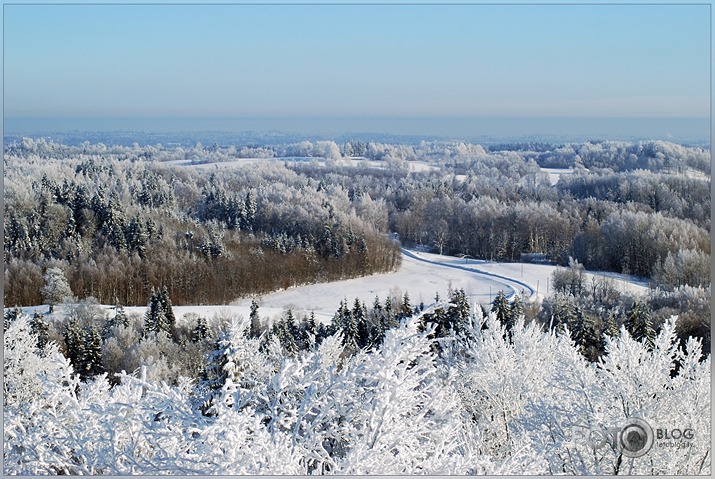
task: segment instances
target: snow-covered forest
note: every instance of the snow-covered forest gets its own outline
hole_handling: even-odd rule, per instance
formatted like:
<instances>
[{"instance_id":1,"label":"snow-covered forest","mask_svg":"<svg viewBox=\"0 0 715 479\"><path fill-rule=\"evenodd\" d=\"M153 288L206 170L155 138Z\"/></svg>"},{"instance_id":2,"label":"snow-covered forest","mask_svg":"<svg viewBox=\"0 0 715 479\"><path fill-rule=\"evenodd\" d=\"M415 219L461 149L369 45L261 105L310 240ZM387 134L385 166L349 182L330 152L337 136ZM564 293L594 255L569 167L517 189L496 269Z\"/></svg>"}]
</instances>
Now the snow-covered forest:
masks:
<instances>
[{"instance_id":1,"label":"snow-covered forest","mask_svg":"<svg viewBox=\"0 0 715 479\"><path fill-rule=\"evenodd\" d=\"M357 140L202 146L66 144L27 138L6 146L4 241L4 472L10 474L316 474L413 474L710 474L710 151L666 142L478 145L440 140L401 145ZM334 296L343 299L329 322L287 309L272 318L261 313L260 296L273 291L394 271L401 267L400 245L468 259L509 262L539 260L556 266L549 293L526 298L498 293L490 303L472 304L462 288L417 303L405 283L399 295L385 292L368 305L340 289ZM250 315L175 316L173 306L223 304L251 299ZM651 285L647 295L619 289L611 281L586 280L586 270L636 276ZM652 428L648 453L636 458L625 434L630 418L641 418ZM143 315L125 313L128 306L147 307Z\"/></svg>"}]
</instances>

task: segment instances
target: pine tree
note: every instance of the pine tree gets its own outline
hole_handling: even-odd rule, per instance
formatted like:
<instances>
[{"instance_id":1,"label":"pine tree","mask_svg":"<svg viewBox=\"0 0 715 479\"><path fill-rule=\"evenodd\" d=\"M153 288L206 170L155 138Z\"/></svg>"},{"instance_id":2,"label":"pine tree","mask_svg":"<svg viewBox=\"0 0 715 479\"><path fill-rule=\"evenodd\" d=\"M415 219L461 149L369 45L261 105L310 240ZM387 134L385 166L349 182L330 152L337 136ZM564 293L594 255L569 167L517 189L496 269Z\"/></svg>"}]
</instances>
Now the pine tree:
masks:
<instances>
[{"instance_id":1,"label":"pine tree","mask_svg":"<svg viewBox=\"0 0 715 479\"><path fill-rule=\"evenodd\" d=\"M201 342L209 336L209 331L206 319L201 316L197 316L197 323L195 327L192 332L192 340L194 343Z\"/></svg>"},{"instance_id":2,"label":"pine tree","mask_svg":"<svg viewBox=\"0 0 715 479\"><path fill-rule=\"evenodd\" d=\"M104 372L104 368L102 364L102 337L98 329L94 326L88 326L82 330L80 351L78 351L79 359L79 370L80 376L83 380L95 376Z\"/></svg>"},{"instance_id":3,"label":"pine tree","mask_svg":"<svg viewBox=\"0 0 715 479\"><path fill-rule=\"evenodd\" d=\"M513 325L510 304L503 291L499 291L497 295L493 301L491 311L496 313L496 318L508 333L511 331Z\"/></svg>"},{"instance_id":4,"label":"pine tree","mask_svg":"<svg viewBox=\"0 0 715 479\"><path fill-rule=\"evenodd\" d=\"M551 320L551 328L558 334L562 334L568 326L569 328L574 320L574 309L572 304L571 297L561 293L557 293L554 298L553 310Z\"/></svg>"},{"instance_id":5,"label":"pine tree","mask_svg":"<svg viewBox=\"0 0 715 479\"><path fill-rule=\"evenodd\" d=\"M626 327L631 336L638 341L642 341L651 349L656 335L653 325L650 311L647 305L641 301L636 301L629 313Z\"/></svg>"},{"instance_id":6,"label":"pine tree","mask_svg":"<svg viewBox=\"0 0 715 479\"><path fill-rule=\"evenodd\" d=\"M471 307L464 289L461 289L452 291L450 299L451 306L449 307L448 314L451 328L455 333L459 333L465 330L469 325L471 317Z\"/></svg>"},{"instance_id":7,"label":"pine tree","mask_svg":"<svg viewBox=\"0 0 715 479\"><path fill-rule=\"evenodd\" d=\"M408 292L404 292L403 299L400 309L400 318L407 318L413 315L414 311L410 303L410 300Z\"/></svg>"},{"instance_id":8,"label":"pine tree","mask_svg":"<svg viewBox=\"0 0 715 479\"><path fill-rule=\"evenodd\" d=\"M296 342L296 339L286 317L284 315L275 327L275 332L286 354L292 356L298 352L298 346Z\"/></svg>"},{"instance_id":9,"label":"pine tree","mask_svg":"<svg viewBox=\"0 0 715 479\"><path fill-rule=\"evenodd\" d=\"M35 312L30 322L31 332L37 336L37 347L43 351L49 340L49 324L45 321L43 313Z\"/></svg>"},{"instance_id":10,"label":"pine tree","mask_svg":"<svg viewBox=\"0 0 715 479\"><path fill-rule=\"evenodd\" d=\"M360 337L360 332L358 320L346 307L346 316L342 334L343 338L342 342L349 354L359 349Z\"/></svg>"},{"instance_id":11,"label":"pine tree","mask_svg":"<svg viewBox=\"0 0 715 479\"><path fill-rule=\"evenodd\" d=\"M166 322L162 329L168 333L171 334L175 328L176 320L173 310L168 290L166 286L164 286L159 294L159 301L162 309L163 309Z\"/></svg>"},{"instance_id":12,"label":"pine tree","mask_svg":"<svg viewBox=\"0 0 715 479\"><path fill-rule=\"evenodd\" d=\"M613 313L611 312L606 319L605 324L602 332L612 338L620 337L620 330L616 321Z\"/></svg>"},{"instance_id":13,"label":"pine tree","mask_svg":"<svg viewBox=\"0 0 715 479\"><path fill-rule=\"evenodd\" d=\"M249 320L250 318L250 328L249 337L253 338L257 338L261 335L260 319L258 311L259 305L255 299L251 301Z\"/></svg>"},{"instance_id":14,"label":"pine tree","mask_svg":"<svg viewBox=\"0 0 715 479\"><path fill-rule=\"evenodd\" d=\"M519 294L515 294L512 300L510 308L511 323L514 324L523 316L523 303Z\"/></svg>"},{"instance_id":15,"label":"pine tree","mask_svg":"<svg viewBox=\"0 0 715 479\"><path fill-rule=\"evenodd\" d=\"M307 333L314 337L317 333L317 324L315 316L315 314L312 310L308 318L307 325Z\"/></svg>"},{"instance_id":16,"label":"pine tree","mask_svg":"<svg viewBox=\"0 0 715 479\"><path fill-rule=\"evenodd\" d=\"M152 288L148 305L147 311L145 314L145 322L143 330L143 336L146 337L150 334L153 333L157 334L161 332L167 332L168 321L161 303L160 294Z\"/></svg>"},{"instance_id":17,"label":"pine tree","mask_svg":"<svg viewBox=\"0 0 715 479\"><path fill-rule=\"evenodd\" d=\"M63 338L66 348L66 357L70 360L75 371L81 371L82 333L77 319L72 317L66 324L63 333Z\"/></svg>"}]
</instances>

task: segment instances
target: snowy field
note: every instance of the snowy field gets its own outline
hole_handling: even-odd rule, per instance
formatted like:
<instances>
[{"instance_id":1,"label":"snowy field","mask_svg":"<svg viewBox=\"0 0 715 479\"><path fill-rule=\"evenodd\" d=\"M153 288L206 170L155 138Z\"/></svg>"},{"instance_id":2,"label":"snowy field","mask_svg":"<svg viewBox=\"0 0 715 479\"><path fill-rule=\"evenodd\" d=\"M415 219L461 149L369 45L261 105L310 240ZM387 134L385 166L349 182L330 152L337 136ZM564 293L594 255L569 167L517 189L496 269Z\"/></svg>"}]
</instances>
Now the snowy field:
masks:
<instances>
[{"instance_id":1,"label":"snowy field","mask_svg":"<svg viewBox=\"0 0 715 479\"><path fill-rule=\"evenodd\" d=\"M389 167L388 163L384 161L371 160L361 157L342 158L338 160L327 160L321 157L273 157L269 158L237 158L233 160L227 161L200 163L194 163L189 160L170 161L163 163L169 165L187 166L202 169L227 169L238 168L254 164L260 162L278 162L291 165L304 164L309 164L323 166L330 164L334 164L340 166L358 167L376 169L385 169ZM419 172L439 169L438 167L422 161L407 161L406 163L410 171Z\"/></svg>"},{"instance_id":2,"label":"snowy field","mask_svg":"<svg viewBox=\"0 0 715 479\"><path fill-rule=\"evenodd\" d=\"M334 282L302 286L274 292L258 297L260 317L274 319L289 308L299 315L314 312L317 320L328 324L339 306L340 300L347 299L350 308L357 297L369 307L377 295L383 303L388 295L401 297L407 291L413 306L423 303L427 306L433 303L436 294L446 300L450 289L464 289L472 303L489 304L500 290L510 296L517 293L530 302L551 295L551 276L556 267L551 265L523 263L502 263L419 252L403 249L402 264L399 271ZM226 305L173 306L174 312L179 321L189 312L209 318L225 318L236 315L249 316L252 298L245 298ZM648 291L647 281L614 273L599 273L610 278L617 289L639 294ZM147 306L125 307L128 313L144 314ZM22 308L30 313L36 311L47 312L47 306ZM594 278L595 273L586 273L586 285ZM113 306L104 306L110 311Z\"/></svg>"},{"instance_id":3,"label":"snowy field","mask_svg":"<svg viewBox=\"0 0 715 479\"><path fill-rule=\"evenodd\" d=\"M541 172L548 174L551 185L556 185L562 175L566 175L573 174L573 169L555 168L541 168Z\"/></svg>"}]
</instances>

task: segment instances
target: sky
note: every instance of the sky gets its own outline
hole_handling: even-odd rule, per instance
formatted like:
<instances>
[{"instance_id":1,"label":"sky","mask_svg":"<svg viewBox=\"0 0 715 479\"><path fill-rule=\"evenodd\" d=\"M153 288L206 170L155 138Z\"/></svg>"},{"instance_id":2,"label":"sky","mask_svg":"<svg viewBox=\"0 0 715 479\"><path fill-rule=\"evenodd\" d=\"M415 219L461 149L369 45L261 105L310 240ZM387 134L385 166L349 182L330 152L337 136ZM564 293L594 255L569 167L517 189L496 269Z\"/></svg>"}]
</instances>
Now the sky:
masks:
<instances>
[{"instance_id":1,"label":"sky","mask_svg":"<svg viewBox=\"0 0 715 479\"><path fill-rule=\"evenodd\" d=\"M225 118L256 118L268 123L286 118L373 118L470 117L553 118L586 117L653 118L710 117L710 14L710 5L129 5L43 5L5 5L3 10L4 118Z\"/></svg>"}]
</instances>

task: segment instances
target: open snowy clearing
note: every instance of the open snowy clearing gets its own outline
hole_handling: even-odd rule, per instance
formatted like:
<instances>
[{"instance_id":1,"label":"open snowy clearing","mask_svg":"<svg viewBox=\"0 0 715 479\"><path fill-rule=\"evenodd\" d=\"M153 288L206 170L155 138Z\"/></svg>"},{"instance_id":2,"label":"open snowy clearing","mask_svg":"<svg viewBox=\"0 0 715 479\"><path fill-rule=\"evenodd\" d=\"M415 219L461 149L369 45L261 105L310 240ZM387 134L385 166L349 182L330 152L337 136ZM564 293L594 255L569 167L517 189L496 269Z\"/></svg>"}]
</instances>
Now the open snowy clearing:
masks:
<instances>
[{"instance_id":1,"label":"open snowy clearing","mask_svg":"<svg viewBox=\"0 0 715 479\"><path fill-rule=\"evenodd\" d=\"M548 174L551 185L556 185L562 175L566 175L573 174L574 170L573 169L559 168L540 168L541 172Z\"/></svg>"},{"instance_id":2,"label":"open snowy clearing","mask_svg":"<svg viewBox=\"0 0 715 479\"><path fill-rule=\"evenodd\" d=\"M420 252L403 249L402 264L398 271L339 281L302 286L269 293L258 298L260 317L274 319L286 310L291 309L299 315L314 312L318 321L329 323L339 306L340 301L346 299L350 308L356 297L370 307L377 295L382 303L389 294L401 298L406 291L413 305L433 303L436 293L443 299L448 298L450 288L454 290L463 289L472 303L489 304L500 290L510 296L517 293L530 302L551 295L550 281L556 266L542 264L493 262ZM175 316L180 320L187 314L191 313L210 318L226 318L236 315L248 318L252 298L244 298L227 305L207 305L173 306ZM638 294L648 291L647 281L614 273L586 273L587 285L596 276L609 277L617 289ZM145 306L125 307L125 312L143 315L146 310ZM36 310L47 314L47 305L22 308L31 315ZM114 306L103 306L110 311Z\"/></svg>"},{"instance_id":3,"label":"open snowy clearing","mask_svg":"<svg viewBox=\"0 0 715 479\"><path fill-rule=\"evenodd\" d=\"M228 161L200 163L195 163L189 160L169 161L164 163L170 165L185 166L203 169L227 169L238 168L254 164L260 162L278 162L291 165L306 164L310 164L320 166L325 166L329 164L334 164L338 166L358 167L376 169L385 169L389 168L389 162L372 160L361 157L342 158L338 160L330 160L320 157L272 157L270 158L238 158ZM438 167L422 161L407 161L406 163L410 171L419 172L439 169Z\"/></svg>"}]
</instances>

